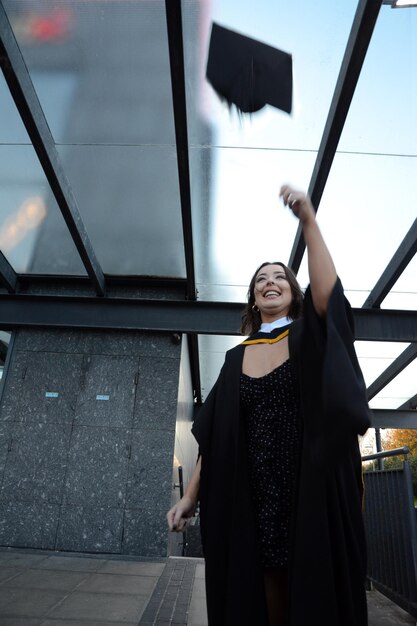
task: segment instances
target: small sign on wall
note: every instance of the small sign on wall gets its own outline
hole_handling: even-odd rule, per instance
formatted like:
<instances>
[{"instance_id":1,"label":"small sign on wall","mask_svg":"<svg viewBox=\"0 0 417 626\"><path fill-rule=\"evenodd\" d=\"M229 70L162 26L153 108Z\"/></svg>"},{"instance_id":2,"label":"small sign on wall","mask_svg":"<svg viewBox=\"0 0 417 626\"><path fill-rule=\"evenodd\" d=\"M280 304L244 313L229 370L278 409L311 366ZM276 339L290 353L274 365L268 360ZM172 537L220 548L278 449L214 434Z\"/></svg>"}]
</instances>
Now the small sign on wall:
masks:
<instances>
[{"instance_id":1,"label":"small sign on wall","mask_svg":"<svg viewBox=\"0 0 417 626\"><path fill-rule=\"evenodd\" d=\"M96 400L107 401L111 398L110 397L109 395L96 395Z\"/></svg>"},{"instance_id":2,"label":"small sign on wall","mask_svg":"<svg viewBox=\"0 0 417 626\"><path fill-rule=\"evenodd\" d=\"M48 398L57 398L59 397L59 393L57 392L52 392L48 391L46 392L45 393L45 397Z\"/></svg>"}]
</instances>

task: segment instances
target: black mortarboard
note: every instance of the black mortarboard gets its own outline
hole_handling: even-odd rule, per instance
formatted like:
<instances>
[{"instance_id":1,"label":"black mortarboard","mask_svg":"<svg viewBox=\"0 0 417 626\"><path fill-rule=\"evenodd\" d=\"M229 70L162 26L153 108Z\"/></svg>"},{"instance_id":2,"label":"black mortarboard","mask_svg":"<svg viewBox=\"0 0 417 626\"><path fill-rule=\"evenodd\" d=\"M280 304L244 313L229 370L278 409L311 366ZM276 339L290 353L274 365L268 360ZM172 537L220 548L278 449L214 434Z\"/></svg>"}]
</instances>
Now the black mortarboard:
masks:
<instances>
[{"instance_id":1,"label":"black mortarboard","mask_svg":"<svg viewBox=\"0 0 417 626\"><path fill-rule=\"evenodd\" d=\"M226 100L230 107L233 103L242 112L246 113L259 111L267 103L289 113L292 108L292 55L213 23L209 48L209 53L206 74L207 78L220 97Z\"/></svg>"}]
</instances>

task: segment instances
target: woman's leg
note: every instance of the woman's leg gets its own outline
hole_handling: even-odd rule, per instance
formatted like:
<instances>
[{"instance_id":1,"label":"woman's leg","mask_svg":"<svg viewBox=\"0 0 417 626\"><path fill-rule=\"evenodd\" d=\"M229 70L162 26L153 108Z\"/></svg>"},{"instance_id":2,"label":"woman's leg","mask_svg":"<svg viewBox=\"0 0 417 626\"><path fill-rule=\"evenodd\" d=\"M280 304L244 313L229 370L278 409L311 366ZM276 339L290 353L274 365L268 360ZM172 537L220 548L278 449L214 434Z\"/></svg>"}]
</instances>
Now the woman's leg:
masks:
<instances>
[{"instance_id":1,"label":"woman's leg","mask_svg":"<svg viewBox=\"0 0 417 626\"><path fill-rule=\"evenodd\" d=\"M269 626L286 626L288 623L288 571L285 566L280 568L271 568L264 570L264 575L265 589L269 621Z\"/></svg>"}]
</instances>

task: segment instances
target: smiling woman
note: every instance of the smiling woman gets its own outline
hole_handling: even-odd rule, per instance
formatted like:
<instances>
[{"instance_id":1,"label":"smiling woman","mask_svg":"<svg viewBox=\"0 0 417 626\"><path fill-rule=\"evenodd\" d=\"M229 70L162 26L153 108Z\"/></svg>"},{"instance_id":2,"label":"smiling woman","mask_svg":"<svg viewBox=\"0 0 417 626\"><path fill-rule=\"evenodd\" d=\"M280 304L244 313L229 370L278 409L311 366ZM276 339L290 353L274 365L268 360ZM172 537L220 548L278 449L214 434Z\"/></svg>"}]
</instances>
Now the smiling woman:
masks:
<instances>
[{"instance_id":1,"label":"smiling woman","mask_svg":"<svg viewBox=\"0 0 417 626\"><path fill-rule=\"evenodd\" d=\"M247 306L242 317L242 331L250 337L228 352L217 382L195 419L193 431L199 445L200 455L194 474L183 498L167 514L170 530L182 531L200 500L202 539L206 564L206 584L209 626L287 626L367 626L365 586L365 547L361 508L362 484L358 434L364 434L370 423L364 383L353 347L352 316L331 258L316 222L314 210L308 196L285 185L279 194L301 223L307 247L310 283L304 298L293 273L281 262L264 263L256 270L249 286ZM228 523L219 524L227 511Z\"/></svg>"},{"instance_id":2,"label":"smiling woman","mask_svg":"<svg viewBox=\"0 0 417 626\"><path fill-rule=\"evenodd\" d=\"M255 297L255 290L261 290L263 282L268 273L267 266L270 266L272 275L275 273L276 280L280 282L280 286L277 281L276 288L281 287L278 291L282 291L282 283L285 278L291 290L291 299L287 315L293 320L298 319L301 315L302 310L303 294L295 276L291 269L287 267L282 263L278 261L273 263L267 262L262 263L255 272L250 282L247 296L248 300L247 306L242 316L242 321L241 330L242 334L251 334L259 329L262 321L260 310Z\"/></svg>"}]
</instances>

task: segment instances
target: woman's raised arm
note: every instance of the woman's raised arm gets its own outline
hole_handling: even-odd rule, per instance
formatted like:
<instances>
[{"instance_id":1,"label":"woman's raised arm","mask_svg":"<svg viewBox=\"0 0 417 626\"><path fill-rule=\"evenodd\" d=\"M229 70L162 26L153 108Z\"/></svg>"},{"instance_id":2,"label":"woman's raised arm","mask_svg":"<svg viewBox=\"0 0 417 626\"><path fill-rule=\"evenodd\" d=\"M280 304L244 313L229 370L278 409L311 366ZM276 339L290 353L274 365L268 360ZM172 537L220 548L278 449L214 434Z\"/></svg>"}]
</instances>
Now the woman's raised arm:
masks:
<instances>
[{"instance_id":1,"label":"woman's raised arm","mask_svg":"<svg viewBox=\"0 0 417 626\"><path fill-rule=\"evenodd\" d=\"M329 299L337 278L336 270L331 256L326 245L317 223L314 209L308 196L302 192L296 190L288 185L281 186L280 195L285 206L288 206L299 220L303 229L303 233L307 249L308 261L308 267L310 282L311 292L314 308L319 316L324 317L326 312Z\"/></svg>"}]
</instances>

